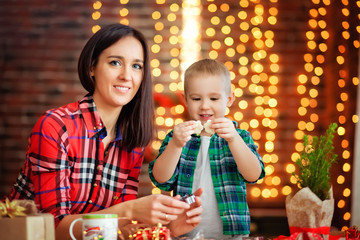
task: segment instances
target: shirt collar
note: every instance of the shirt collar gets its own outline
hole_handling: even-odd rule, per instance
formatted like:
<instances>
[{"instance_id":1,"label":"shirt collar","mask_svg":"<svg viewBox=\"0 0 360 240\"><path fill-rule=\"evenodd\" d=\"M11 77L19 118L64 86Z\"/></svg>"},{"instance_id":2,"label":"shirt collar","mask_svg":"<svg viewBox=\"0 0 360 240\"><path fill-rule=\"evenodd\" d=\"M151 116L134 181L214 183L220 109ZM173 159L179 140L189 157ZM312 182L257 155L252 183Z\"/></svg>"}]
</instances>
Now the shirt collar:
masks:
<instances>
[{"instance_id":1,"label":"shirt collar","mask_svg":"<svg viewBox=\"0 0 360 240\"><path fill-rule=\"evenodd\" d=\"M83 98L83 99L79 101L79 107L80 111L82 114L88 133L89 138L93 137L97 134L102 138L106 137L107 134L105 126L102 121L98 112L92 95L88 94ZM117 141L122 140L122 136L119 125L119 120L118 120L116 128L116 134L115 141Z\"/></svg>"},{"instance_id":2,"label":"shirt collar","mask_svg":"<svg viewBox=\"0 0 360 240\"><path fill-rule=\"evenodd\" d=\"M93 137L96 134L101 132L101 131L104 127L104 125L102 121L96 108L94 100L92 95L88 94L83 99L79 101L79 107L80 111L82 114L88 134L89 138Z\"/></svg>"},{"instance_id":3,"label":"shirt collar","mask_svg":"<svg viewBox=\"0 0 360 240\"><path fill-rule=\"evenodd\" d=\"M119 118L116 124L116 135L114 141L118 141L122 140L122 136L120 126L120 118Z\"/></svg>"}]
</instances>

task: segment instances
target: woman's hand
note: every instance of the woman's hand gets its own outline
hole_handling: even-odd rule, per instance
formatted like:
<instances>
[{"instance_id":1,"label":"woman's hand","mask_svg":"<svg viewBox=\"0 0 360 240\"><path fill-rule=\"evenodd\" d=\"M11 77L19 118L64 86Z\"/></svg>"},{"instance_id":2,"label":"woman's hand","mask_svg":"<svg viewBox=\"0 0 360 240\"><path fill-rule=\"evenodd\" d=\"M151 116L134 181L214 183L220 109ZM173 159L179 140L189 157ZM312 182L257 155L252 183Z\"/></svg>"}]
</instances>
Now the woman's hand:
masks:
<instances>
[{"instance_id":1,"label":"woman's hand","mask_svg":"<svg viewBox=\"0 0 360 240\"><path fill-rule=\"evenodd\" d=\"M142 223L151 224L155 225L158 223L165 225L169 224L172 221L177 219L179 215L183 213L183 212L191 207L188 204L179 200L179 198L174 198L170 196L160 194L156 194L139 198L135 200L128 201L127 203L131 204L132 213L131 214L131 219L136 220ZM121 205L125 203L121 203Z\"/></svg>"},{"instance_id":2,"label":"woman's hand","mask_svg":"<svg viewBox=\"0 0 360 240\"><path fill-rule=\"evenodd\" d=\"M201 206L202 203L200 197L204 189L200 188L194 193L196 202L191 205L191 208L185 211L180 215L179 214L178 218L171 222L168 226L173 237L179 236L187 233L194 229L201 221L201 216L200 216L203 211L202 207ZM178 198L181 196L177 196L174 198Z\"/></svg>"}]
</instances>

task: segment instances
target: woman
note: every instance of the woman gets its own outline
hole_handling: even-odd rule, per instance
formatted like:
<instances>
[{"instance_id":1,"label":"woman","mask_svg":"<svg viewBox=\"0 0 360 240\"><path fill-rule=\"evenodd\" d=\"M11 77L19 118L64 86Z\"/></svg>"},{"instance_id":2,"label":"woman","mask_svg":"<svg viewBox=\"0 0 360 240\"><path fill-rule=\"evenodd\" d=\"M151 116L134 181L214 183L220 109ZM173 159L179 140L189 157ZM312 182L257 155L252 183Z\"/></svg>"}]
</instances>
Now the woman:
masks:
<instances>
[{"instance_id":1,"label":"woman","mask_svg":"<svg viewBox=\"0 0 360 240\"><path fill-rule=\"evenodd\" d=\"M78 64L78 70L80 81L88 93L82 100L59 108L47 111L37 122L30 137L25 163L8 199L34 199L40 211L52 213L55 218L57 240L69 238L68 231L71 222L85 213L116 213L120 216L150 224L160 223L169 225L173 235L179 235L189 231L200 222L201 207L189 210L189 205L181 201L178 196L173 198L165 195L152 195L137 199L138 179L144 156L144 148L153 137L153 102L148 47L143 35L131 27L119 24L113 24L103 28L91 37L83 49ZM75 235L81 238L81 228L76 225L74 231ZM197 196L197 204L201 205L201 200ZM196 195L201 195L201 189Z\"/></svg>"}]
</instances>

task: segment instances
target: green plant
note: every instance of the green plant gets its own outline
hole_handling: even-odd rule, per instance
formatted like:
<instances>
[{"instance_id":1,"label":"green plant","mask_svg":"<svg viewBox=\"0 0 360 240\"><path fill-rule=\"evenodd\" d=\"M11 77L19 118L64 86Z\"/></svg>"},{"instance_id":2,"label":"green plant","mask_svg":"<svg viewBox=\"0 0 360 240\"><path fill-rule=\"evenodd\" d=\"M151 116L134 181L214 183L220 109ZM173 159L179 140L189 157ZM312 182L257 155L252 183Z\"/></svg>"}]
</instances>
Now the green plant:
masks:
<instances>
[{"instance_id":1,"label":"green plant","mask_svg":"<svg viewBox=\"0 0 360 240\"><path fill-rule=\"evenodd\" d=\"M295 172L291 173L296 177L298 185L302 188L309 187L311 191L315 193L322 201L329 198L328 194L331 186L330 181L330 169L331 165L337 161L337 156L334 152L333 141L335 130L336 132L337 124L332 122L326 132L326 135L319 138L315 136L304 135L303 139L303 143L304 149L300 154L300 158L296 160L296 164L298 167L299 173L297 176Z\"/></svg>"}]
</instances>

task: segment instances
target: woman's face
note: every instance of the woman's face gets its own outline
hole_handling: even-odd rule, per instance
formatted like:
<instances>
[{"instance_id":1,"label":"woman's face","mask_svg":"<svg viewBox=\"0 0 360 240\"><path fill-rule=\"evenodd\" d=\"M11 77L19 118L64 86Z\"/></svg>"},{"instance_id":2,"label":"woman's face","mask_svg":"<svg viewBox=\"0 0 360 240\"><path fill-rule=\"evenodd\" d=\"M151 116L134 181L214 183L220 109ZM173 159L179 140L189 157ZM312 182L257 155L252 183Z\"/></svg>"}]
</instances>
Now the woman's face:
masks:
<instances>
[{"instance_id":1,"label":"woman's face","mask_svg":"<svg viewBox=\"0 0 360 240\"><path fill-rule=\"evenodd\" d=\"M115 109L121 110L123 106L130 102L137 92L141 84L144 74L144 57L143 48L139 40L131 36L127 36L122 38L112 45L104 50L99 56L98 63L91 69L91 74L95 79L95 90L93 95L97 108L103 108L112 110Z\"/></svg>"}]
</instances>

